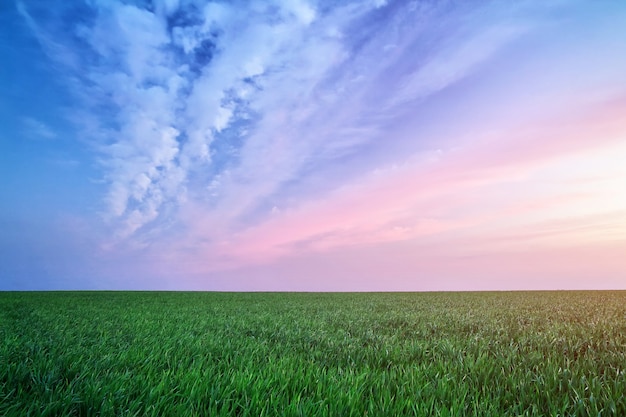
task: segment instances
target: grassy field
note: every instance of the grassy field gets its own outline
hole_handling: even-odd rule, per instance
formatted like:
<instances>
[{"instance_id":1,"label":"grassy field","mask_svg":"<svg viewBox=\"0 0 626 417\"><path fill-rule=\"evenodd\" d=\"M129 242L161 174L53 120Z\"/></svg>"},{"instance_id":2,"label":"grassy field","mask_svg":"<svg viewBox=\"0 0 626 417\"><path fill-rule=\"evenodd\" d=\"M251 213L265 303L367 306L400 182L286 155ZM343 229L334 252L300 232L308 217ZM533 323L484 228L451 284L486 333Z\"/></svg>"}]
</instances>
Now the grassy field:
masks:
<instances>
[{"instance_id":1,"label":"grassy field","mask_svg":"<svg viewBox=\"0 0 626 417\"><path fill-rule=\"evenodd\" d=\"M118 416L410 416L626 416L626 292L560 292L315 294L241 293L73 292L67 293L0 293L0 416Z\"/></svg>"}]
</instances>

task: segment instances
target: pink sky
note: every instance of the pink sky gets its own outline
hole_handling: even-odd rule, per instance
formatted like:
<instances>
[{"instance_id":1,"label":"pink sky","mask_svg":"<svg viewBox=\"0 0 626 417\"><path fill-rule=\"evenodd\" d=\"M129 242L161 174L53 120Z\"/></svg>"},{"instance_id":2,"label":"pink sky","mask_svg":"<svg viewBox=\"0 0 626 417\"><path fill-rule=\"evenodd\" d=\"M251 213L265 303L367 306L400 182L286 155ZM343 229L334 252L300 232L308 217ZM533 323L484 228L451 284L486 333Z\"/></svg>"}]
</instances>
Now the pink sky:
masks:
<instances>
[{"instance_id":1,"label":"pink sky","mask_svg":"<svg viewBox=\"0 0 626 417\"><path fill-rule=\"evenodd\" d=\"M264 222L215 242L185 246L188 241L198 242L214 227L213 219L204 212L190 212L187 220L195 229L182 241L168 244L164 263L157 263L158 269L173 274L168 265L184 266L177 271L188 278L190 287L202 286L207 276L228 277L219 279L217 288L240 290L398 290L623 288L626 274L626 167L626 137L625 100L616 100L594 106L569 118L560 116L528 128L518 127L505 137L497 131L447 152L437 150L415 155L398 164L374 170L318 199L284 211L276 209Z\"/></svg>"}]
</instances>

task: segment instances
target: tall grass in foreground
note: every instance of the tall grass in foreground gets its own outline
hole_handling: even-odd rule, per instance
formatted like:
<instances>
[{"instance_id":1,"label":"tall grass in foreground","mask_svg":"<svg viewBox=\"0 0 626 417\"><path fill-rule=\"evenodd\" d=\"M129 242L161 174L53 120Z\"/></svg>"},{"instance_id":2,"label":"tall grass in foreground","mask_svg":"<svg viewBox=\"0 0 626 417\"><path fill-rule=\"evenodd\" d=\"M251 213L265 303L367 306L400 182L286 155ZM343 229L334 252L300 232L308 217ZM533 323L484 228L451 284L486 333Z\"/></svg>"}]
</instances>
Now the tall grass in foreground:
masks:
<instances>
[{"instance_id":1,"label":"tall grass in foreground","mask_svg":"<svg viewBox=\"0 0 626 417\"><path fill-rule=\"evenodd\" d=\"M0 415L7 416L194 416L387 416L406 415L445 416L626 416L626 292L412 293L338 294L226 293L0 293Z\"/></svg>"}]
</instances>

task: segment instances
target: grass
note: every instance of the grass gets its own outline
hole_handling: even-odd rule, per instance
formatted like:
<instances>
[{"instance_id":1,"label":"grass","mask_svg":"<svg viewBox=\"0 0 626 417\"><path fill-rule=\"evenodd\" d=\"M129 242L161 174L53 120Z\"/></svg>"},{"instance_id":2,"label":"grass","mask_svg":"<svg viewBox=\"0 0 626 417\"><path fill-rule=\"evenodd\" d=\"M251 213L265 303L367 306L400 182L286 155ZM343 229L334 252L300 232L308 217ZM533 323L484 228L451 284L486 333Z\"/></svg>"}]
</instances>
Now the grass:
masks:
<instances>
[{"instance_id":1,"label":"grass","mask_svg":"<svg viewBox=\"0 0 626 417\"><path fill-rule=\"evenodd\" d=\"M398 293L350 293L344 294L97 292L72 292L64 293L0 293L0 416L390 416L394 415L449 416L626 416L626 292Z\"/></svg>"}]
</instances>

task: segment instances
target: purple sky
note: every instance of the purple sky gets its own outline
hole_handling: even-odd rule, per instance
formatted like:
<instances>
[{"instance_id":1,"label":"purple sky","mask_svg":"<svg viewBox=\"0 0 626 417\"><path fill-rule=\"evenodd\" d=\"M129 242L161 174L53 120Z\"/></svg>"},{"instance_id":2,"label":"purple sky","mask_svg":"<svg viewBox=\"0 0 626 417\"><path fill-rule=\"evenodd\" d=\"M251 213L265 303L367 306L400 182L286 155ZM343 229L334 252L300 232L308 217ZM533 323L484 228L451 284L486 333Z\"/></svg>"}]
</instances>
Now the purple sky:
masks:
<instances>
[{"instance_id":1,"label":"purple sky","mask_svg":"<svg viewBox=\"0 0 626 417\"><path fill-rule=\"evenodd\" d=\"M579 1L276 1L210 2L197 0L123 1L110 0L52 1L20 0L0 6L0 171L0 289L143 289L347 291L626 288L626 2L619 0Z\"/></svg>"}]
</instances>

